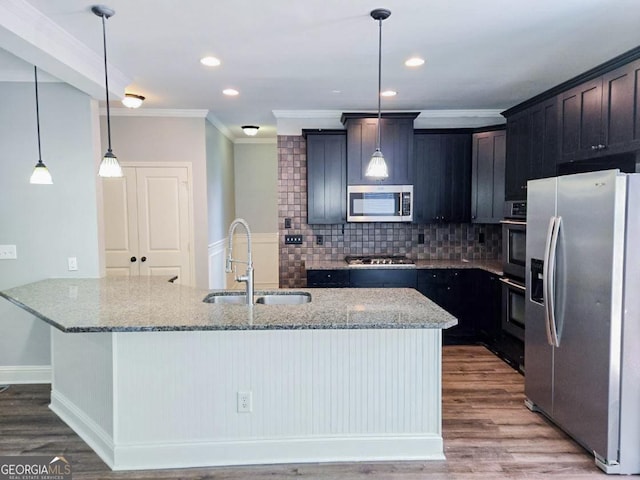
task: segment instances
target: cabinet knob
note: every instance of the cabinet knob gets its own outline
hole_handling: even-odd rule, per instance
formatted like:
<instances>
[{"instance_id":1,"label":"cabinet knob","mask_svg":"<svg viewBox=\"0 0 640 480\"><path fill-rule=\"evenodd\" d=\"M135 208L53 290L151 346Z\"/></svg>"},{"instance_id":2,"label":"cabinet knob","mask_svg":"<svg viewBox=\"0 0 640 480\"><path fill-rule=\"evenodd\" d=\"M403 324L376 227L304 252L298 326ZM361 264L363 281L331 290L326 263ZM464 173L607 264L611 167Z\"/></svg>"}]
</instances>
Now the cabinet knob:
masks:
<instances>
[{"instance_id":1,"label":"cabinet knob","mask_svg":"<svg viewBox=\"0 0 640 480\"><path fill-rule=\"evenodd\" d=\"M137 258L134 256L133 255L130 259L130 263L131 262L133 263L137 261Z\"/></svg>"},{"instance_id":2,"label":"cabinet knob","mask_svg":"<svg viewBox=\"0 0 640 480\"><path fill-rule=\"evenodd\" d=\"M146 262L147 258L147 257L144 256L140 258L141 262Z\"/></svg>"}]
</instances>

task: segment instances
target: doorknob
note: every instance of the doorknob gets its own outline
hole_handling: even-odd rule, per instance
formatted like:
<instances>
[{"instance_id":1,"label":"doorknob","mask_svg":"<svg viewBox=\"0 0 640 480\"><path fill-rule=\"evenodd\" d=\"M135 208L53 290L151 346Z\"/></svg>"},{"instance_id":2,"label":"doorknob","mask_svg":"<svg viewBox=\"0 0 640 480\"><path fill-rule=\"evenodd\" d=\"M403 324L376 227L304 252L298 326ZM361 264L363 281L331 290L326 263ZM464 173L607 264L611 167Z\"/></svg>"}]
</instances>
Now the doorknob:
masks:
<instances>
[{"instance_id":1,"label":"doorknob","mask_svg":"<svg viewBox=\"0 0 640 480\"><path fill-rule=\"evenodd\" d=\"M140 258L141 262L145 262L147 259L148 258L144 256Z\"/></svg>"},{"instance_id":2,"label":"doorknob","mask_svg":"<svg viewBox=\"0 0 640 480\"><path fill-rule=\"evenodd\" d=\"M137 261L137 258L134 256L133 255L130 259L131 262L133 263Z\"/></svg>"}]
</instances>

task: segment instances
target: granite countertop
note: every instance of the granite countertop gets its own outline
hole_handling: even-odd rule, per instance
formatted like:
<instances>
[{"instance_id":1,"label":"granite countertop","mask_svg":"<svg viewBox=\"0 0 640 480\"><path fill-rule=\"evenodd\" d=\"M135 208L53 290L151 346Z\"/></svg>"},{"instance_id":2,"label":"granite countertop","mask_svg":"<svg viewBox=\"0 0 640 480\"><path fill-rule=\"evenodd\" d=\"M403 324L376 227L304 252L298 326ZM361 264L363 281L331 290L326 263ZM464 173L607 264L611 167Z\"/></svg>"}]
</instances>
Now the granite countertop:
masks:
<instances>
[{"instance_id":1,"label":"granite countertop","mask_svg":"<svg viewBox=\"0 0 640 480\"><path fill-rule=\"evenodd\" d=\"M324 270L347 269L380 268L391 268L404 269L408 268L427 269L454 269L477 268L499 275L503 273L501 260L415 260L415 267L410 265L388 265L384 266L374 265L366 265L350 266L342 259L337 261L306 261L306 270Z\"/></svg>"},{"instance_id":2,"label":"granite countertop","mask_svg":"<svg viewBox=\"0 0 640 480\"><path fill-rule=\"evenodd\" d=\"M279 293L309 292L313 298L310 303L298 305L241 305L204 303L203 299L212 292L172 283L161 277L107 277L96 279L49 279L2 291L0 295L60 330L68 333L203 330L325 329L447 328L457 324L456 318L413 289L318 289L278 290ZM257 296L269 292L255 292Z\"/></svg>"}]
</instances>

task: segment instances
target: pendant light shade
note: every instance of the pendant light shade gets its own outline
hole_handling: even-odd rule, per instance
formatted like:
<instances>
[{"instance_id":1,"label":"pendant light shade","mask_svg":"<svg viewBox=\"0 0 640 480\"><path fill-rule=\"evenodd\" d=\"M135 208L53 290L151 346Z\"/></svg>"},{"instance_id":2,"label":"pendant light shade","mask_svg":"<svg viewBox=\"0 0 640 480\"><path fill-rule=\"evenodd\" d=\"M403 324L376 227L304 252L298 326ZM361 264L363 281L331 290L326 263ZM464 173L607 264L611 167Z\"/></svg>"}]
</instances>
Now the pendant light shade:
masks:
<instances>
[{"instance_id":1,"label":"pendant light shade","mask_svg":"<svg viewBox=\"0 0 640 480\"><path fill-rule=\"evenodd\" d=\"M381 74L382 32L382 21L391 15L390 10L380 8L370 12L371 17L378 21L379 25L379 37L378 60L378 113L377 132L376 149L372 155L366 170L365 176L374 179L382 180L388 177L388 172L387 165L381 150Z\"/></svg>"},{"instance_id":2,"label":"pendant light shade","mask_svg":"<svg viewBox=\"0 0 640 480\"><path fill-rule=\"evenodd\" d=\"M378 147L372 155L366 170L365 176L376 179L383 179L388 177L388 171L386 162L382 153Z\"/></svg>"},{"instance_id":3,"label":"pendant light shade","mask_svg":"<svg viewBox=\"0 0 640 480\"><path fill-rule=\"evenodd\" d=\"M44 163L40 159L34 169L32 174L30 178L30 184L52 184L52 177L48 169Z\"/></svg>"},{"instance_id":4,"label":"pendant light shade","mask_svg":"<svg viewBox=\"0 0 640 480\"><path fill-rule=\"evenodd\" d=\"M107 122L108 150L104 155L98 173L99 177L122 177L123 173L116 156L112 153L111 142L110 119L109 92L107 64L106 31L105 20L114 15L115 11L103 5L96 5L91 8L93 13L102 18L103 41L104 57L105 79L106 100Z\"/></svg>"},{"instance_id":5,"label":"pendant light shade","mask_svg":"<svg viewBox=\"0 0 640 480\"><path fill-rule=\"evenodd\" d=\"M41 159L41 141L40 136L39 113L38 83L37 72L37 67L34 66L35 93L36 105L37 134L38 146L38 161L30 178L30 184L52 184L52 178L50 173L46 166Z\"/></svg>"}]
</instances>

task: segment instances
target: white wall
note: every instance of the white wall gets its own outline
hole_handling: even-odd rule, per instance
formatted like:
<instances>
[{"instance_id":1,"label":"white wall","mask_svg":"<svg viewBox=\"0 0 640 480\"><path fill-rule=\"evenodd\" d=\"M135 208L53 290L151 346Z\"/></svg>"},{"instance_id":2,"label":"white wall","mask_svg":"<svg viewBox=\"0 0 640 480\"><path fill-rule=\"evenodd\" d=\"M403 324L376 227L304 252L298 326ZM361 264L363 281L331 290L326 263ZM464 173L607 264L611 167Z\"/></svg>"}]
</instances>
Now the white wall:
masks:
<instances>
[{"instance_id":1,"label":"white wall","mask_svg":"<svg viewBox=\"0 0 640 480\"><path fill-rule=\"evenodd\" d=\"M276 142L269 143L248 141L234 144L235 196L236 216L246 219L251 229L253 238L252 247L255 289L271 289L279 287L278 236L278 163ZM234 257L240 259L246 258L246 238L242 230L237 230L234 242ZM244 289L244 284L235 282L232 275L227 275L227 288Z\"/></svg>"},{"instance_id":2,"label":"white wall","mask_svg":"<svg viewBox=\"0 0 640 480\"><path fill-rule=\"evenodd\" d=\"M119 116L117 112L111 116L111 132L113 152L121 162L191 162L193 179L194 260L196 287L207 288L208 283L207 258L207 174L205 132L205 118L182 117ZM106 117L101 117L103 151L106 150L107 135L106 128Z\"/></svg>"},{"instance_id":3,"label":"white wall","mask_svg":"<svg viewBox=\"0 0 640 480\"><path fill-rule=\"evenodd\" d=\"M30 185L29 178L38 157L37 148L34 83L7 83L0 83L0 143L2 150L0 157L0 244L16 244L18 260L0 260L0 290L52 277L97 277L100 273L100 252L98 246L98 215L96 205L97 180L96 167L99 160L99 146L95 142L98 118L96 104L86 95L70 86L60 83L39 83L39 90L42 149L43 160L52 173L54 185ZM17 383L23 381L45 381L50 361L50 347L49 326L5 300L0 298L0 383ZM68 272L67 257L77 256L79 271Z\"/></svg>"},{"instance_id":4,"label":"white wall","mask_svg":"<svg viewBox=\"0 0 640 480\"><path fill-rule=\"evenodd\" d=\"M226 237L229 225L236 215L234 192L234 184L233 143L214 126L207 121L206 126L207 185L209 212L209 243L215 242Z\"/></svg>"},{"instance_id":5,"label":"white wall","mask_svg":"<svg viewBox=\"0 0 640 480\"><path fill-rule=\"evenodd\" d=\"M274 233L278 231L278 169L277 146L275 141L271 143L235 143L234 148L235 190L235 201L236 215L247 220L253 233Z\"/></svg>"},{"instance_id":6,"label":"white wall","mask_svg":"<svg viewBox=\"0 0 640 480\"><path fill-rule=\"evenodd\" d=\"M207 166L206 170L208 214L208 255L209 279L208 284L209 288L226 288L226 278L224 272L224 256L225 242L229 225L236 215L234 193L234 179L233 146L232 142L207 120L206 125L206 157Z\"/></svg>"}]
</instances>

